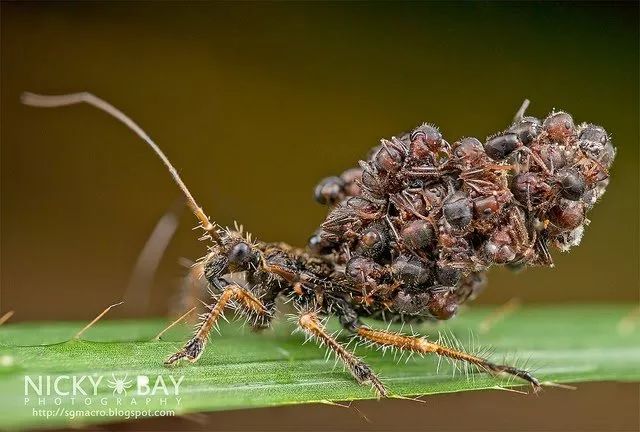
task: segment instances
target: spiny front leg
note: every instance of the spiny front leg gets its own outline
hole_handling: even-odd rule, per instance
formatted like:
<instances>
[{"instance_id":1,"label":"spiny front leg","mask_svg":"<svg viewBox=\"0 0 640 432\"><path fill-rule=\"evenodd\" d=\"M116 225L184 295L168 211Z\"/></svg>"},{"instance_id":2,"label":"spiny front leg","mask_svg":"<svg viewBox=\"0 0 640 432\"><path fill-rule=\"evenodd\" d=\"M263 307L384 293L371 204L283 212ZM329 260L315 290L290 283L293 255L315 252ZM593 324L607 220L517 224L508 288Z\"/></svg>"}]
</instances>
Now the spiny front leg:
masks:
<instances>
[{"instance_id":1,"label":"spiny front leg","mask_svg":"<svg viewBox=\"0 0 640 432\"><path fill-rule=\"evenodd\" d=\"M199 326L195 334L185 345L182 349L168 358L165 362L166 365L170 365L182 359L186 359L195 363L202 353L209 334L211 330L222 315L226 306L233 301L239 302L241 307L255 314L260 315L266 314L267 310L259 299L246 289L234 284L226 287L217 299L217 301L209 306L209 311L202 322Z\"/></svg>"},{"instance_id":2,"label":"spiny front leg","mask_svg":"<svg viewBox=\"0 0 640 432\"><path fill-rule=\"evenodd\" d=\"M373 372L369 366L339 343L327 333L324 327L318 319L316 312L303 312L298 319L298 325L303 331L315 339L321 344L325 344L347 367L357 382L361 384L370 383L373 387L378 397L387 397L388 393L383 384Z\"/></svg>"},{"instance_id":3,"label":"spiny front leg","mask_svg":"<svg viewBox=\"0 0 640 432\"><path fill-rule=\"evenodd\" d=\"M399 349L423 354L432 353L453 359L467 362L475 365L487 372L498 374L502 373L515 376L531 384L535 393L541 388L540 382L527 371L515 368L511 366L496 364L486 359L444 346L436 343L430 342L424 337L408 336L400 333L382 330L378 330L372 329L363 325L359 325L355 331L358 336L365 340L384 347L394 347Z\"/></svg>"}]
</instances>

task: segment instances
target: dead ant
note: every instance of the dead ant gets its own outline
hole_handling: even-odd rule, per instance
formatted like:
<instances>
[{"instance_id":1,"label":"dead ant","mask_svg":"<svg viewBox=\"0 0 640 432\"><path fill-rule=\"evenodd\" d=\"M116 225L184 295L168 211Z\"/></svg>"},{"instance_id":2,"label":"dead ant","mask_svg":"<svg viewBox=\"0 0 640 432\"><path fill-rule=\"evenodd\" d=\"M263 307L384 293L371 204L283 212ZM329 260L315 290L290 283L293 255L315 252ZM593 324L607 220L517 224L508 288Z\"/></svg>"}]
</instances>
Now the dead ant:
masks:
<instances>
[{"instance_id":1,"label":"dead ant","mask_svg":"<svg viewBox=\"0 0 640 432\"><path fill-rule=\"evenodd\" d=\"M516 267L531 265L552 265L547 243L552 242L564 250L579 243L585 223L585 214L604 192L615 150L603 128L588 123L575 127L571 115L555 111L543 121L524 115L528 101L520 108L511 126L482 143L469 137L450 145L435 127L425 124L397 138L382 141L359 166L324 180L314 190L317 201L332 208L323 224L310 239L306 248L297 248L281 243L266 243L253 239L238 228L224 228L211 221L195 200L168 159L145 132L119 109L89 93L48 96L24 93L22 102L37 107L57 107L85 102L115 117L139 135L164 162L210 242L207 254L193 267L193 273L205 278L213 298L193 337L164 363L171 365L182 359L194 362L201 356L210 333L227 307L234 307L258 329L268 327L274 315L278 296L292 302L297 310L297 326L321 345L325 345L340 359L359 383L370 383L379 398L390 394L371 368L328 333L321 318L334 315L346 330L372 345L424 354L431 353L474 365L484 372L513 375L540 389L540 382L527 371L489 360L421 337L369 327L361 322L361 316L401 322L447 319L455 315L459 305L476 296L483 286L486 270L495 263ZM244 274L242 283L230 275Z\"/></svg>"}]
</instances>

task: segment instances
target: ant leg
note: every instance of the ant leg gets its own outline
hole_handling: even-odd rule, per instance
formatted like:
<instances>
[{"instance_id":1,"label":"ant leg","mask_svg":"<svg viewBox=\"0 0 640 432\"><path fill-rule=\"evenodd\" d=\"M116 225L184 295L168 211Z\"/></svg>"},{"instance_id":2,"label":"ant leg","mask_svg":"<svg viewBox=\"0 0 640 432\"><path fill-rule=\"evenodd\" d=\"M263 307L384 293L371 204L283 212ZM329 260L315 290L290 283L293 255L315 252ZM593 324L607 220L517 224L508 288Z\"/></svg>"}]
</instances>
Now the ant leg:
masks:
<instances>
[{"instance_id":1,"label":"ant leg","mask_svg":"<svg viewBox=\"0 0 640 432\"><path fill-rule=\"evenodd\" d=\"M245 316L246 320L250 324L252 331L258 332L269 328L276 311L276 298L278 294L278 290L272 288L267 285L265 292L261 292L257 286L256 289L259 294L259 297L265 311L261 311L258 313L251 309L243 308L242 307L241 314Z\"/></svg>"},{"instance_id":2,"label":"ant leg","mask_svg":"<svg viewBox=\"0 0 640 432\"><path fill-rule=\"evenodd\" d=\"M514 116L513 123L518 122L523 119L525 113L530 103L529 99L525 99L520 107Z\"/></svg>"},{"instance_id":3,"label":"ant leg","mask_svg":"<svg viewBox=\"0 0 640 432\"><path fill-rule=\"evenodd\" d=\"M349 370L357 382L361 384L370 383L373 387L378 397L387 397L388 393L383 384L373 372L370 367L359 358L349 351L326 332L325 328L319 320L315 312L302 312L298 319L298 325L303 331L318 341L322 345L326 345L344 364Z\"/></svg>"},{"instance_id":4,"label":"ant leg","mask_svg":"<svg viewBox=\"0 0 640 432\"><path fill-rule=\"evenodd\" d=\"M245 288L233 284L224 288L217 301L209 306L209 312L205 315L204 319L198 328L195 334L185 345L182 349L168 358L164 363L170 365L182 359L186 359L193 363L199 358L203 351L210 332L222 315L225 307L232 301L238 301L243 308L257 314L266 314L267 312L261 301Z\"/></svg>"},{"instance_id":5,"label":"ant leg","mask_svg":"<svg viewBox=\"0 0 640 432\"><path fill-rule=\"evenodd\" d=\"M518 369L511 366L497 364L493 363L486 359L479 357L435 343L429 341L424 337L408 336L400 333L382 330L376 330L360 324L355 331L358 336L367 341L386 347L394 347L403 350L410 351L422 354L431 353L457 360L464 361L475 365L487 372L498 374L502 373L515 376L531 384L535 393L539 390L541 386L539 381L527 371Z\"/></svg>"}]
</instances>

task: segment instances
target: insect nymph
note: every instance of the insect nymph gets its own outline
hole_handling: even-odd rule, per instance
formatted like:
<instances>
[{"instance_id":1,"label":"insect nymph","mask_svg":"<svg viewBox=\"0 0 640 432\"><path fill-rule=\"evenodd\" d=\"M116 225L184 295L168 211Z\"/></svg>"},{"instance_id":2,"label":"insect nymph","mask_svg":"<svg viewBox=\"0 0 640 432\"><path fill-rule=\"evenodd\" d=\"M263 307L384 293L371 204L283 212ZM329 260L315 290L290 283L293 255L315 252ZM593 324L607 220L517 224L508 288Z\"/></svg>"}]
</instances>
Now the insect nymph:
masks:
<instances>
[{"instance_id":1,"label":"insect nymph","mask_svg":"<svg viewBox=\"0 0 640 432\"><path fill-rule=\"evenodd\" d=\"M273 317L277 298L282 297L296 305L296 325L312 338L328 347L343 363L359 383L369 383L380 398L390 395L381 381L365 363L325 330L321 317L334 316L354 336L375 345L424 354L430 353L469 363L488 373L512 375L530 383L537 390L541 383L527 371L504 365L421 337L373 328L362 323L361 316L401 322L448 319L454 315L459 305L475 297L483 285L485 271L494 264L518 268L533 265L552 266L549 244L565 250L579 243L587 220L585 214L605 192L615 151L604 128L586 123L576 126L568 112L554 112L543 120L523 115L528 103L523 104L510 127L482 142L474 138L464 138L449 145L435 127L426 124L379 144L359 166L324 180L316 187L316 200L331 207L328 216L304 248L254 241L237 229L223 228L208 219L163 153L138 125L117 109L87 92L59 96L23 95L23 103L47 108L85 102L109 113L131 128L150 145L169 169L210 242L209 251L197 264L214 296L193 337L164 363L173 364L183 359L194 362L202 355L208 336L226 307L233 306L258 329L268 327ZM241 281L231 275L243 274Z\"/></svg>"}]
</instances>

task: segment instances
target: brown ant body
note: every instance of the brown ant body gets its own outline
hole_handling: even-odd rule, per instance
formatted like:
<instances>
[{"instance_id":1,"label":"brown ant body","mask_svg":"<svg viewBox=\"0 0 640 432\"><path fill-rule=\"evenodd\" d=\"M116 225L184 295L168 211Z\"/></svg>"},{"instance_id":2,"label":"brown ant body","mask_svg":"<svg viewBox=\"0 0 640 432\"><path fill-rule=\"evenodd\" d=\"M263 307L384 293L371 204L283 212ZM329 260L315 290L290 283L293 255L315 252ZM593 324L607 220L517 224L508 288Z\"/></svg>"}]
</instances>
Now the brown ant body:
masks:
<instances>
[{"instance_id":1,"label":"brown ant body","mask_svg":"<svg viewBox=\"0 0 640 432\"><path fill-rule=\"evenodd\" d=\"M298 311L297 326L309 336L327 347L341 360L359 383L370 383L380 398L390 394L372 370L326 331L320 317L335 316L346 330L370 344L424 354L432 353L472 364L485 372L517 376L538 389L541 383L527 371L500 364L420 337L371 328L360 321L361 316L401 322L447 319L455 315L459 305L475 297L484 285L486 269L495 264L512 266L553 265L547 246L552 243L564 250L579 243L586 219L585 214L604 192L615 150L603 128L586 123L576 127L569 113L554 112L543 121L523 115L529 101L524 103L510 127L482 143L474 138L464 138L450 145L435 127L425 124L397 138L382 141L359 166L322 181L314 190L317 201L331 208L325 221L311 238L306 248L256 241L238 229L223 228L210 221L190 193L165 155L141 128L119 110L87 92L60 96L23 95L23 102L32 106L53 107L86 102L116 117L143 138L160 157L187 198L187 202L211 243L207 254L193 269L205 278L214 297L193 337L164 363L172 364L182 359L194 362L201 356L210 333L226 307L233 306L258 329L267 328L274 316L277 298L282 297L292 302ZM244 274L242 283L230 275Z\"/></svg>"}]
</instances>

